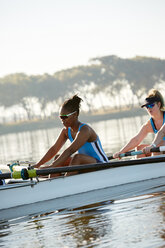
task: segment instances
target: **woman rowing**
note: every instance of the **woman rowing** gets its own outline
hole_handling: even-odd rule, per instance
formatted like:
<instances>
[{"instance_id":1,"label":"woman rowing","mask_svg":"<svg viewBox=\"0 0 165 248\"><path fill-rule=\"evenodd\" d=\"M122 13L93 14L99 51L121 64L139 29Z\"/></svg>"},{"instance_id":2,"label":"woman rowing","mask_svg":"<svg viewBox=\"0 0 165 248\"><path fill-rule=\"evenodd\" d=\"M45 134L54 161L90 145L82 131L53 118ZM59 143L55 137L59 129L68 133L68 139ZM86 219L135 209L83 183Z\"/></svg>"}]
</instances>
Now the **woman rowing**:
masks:
<instances>
[{"instance_id":1,"label":"woman rowing","mask_svg":"<svg viewBox=\"0 0 165 248\"><path fill-rule=\"evenodd\" d=\"M139 132L119 151L114 154L113 155L114 158L119 158L121 153L124 153L136 148L136 150L140 150L147 146L147 144L141 144L141 143L147 135L147 134L152 133L157 133L165 122L165 110L163 97L159 91L155 89L151 89L148 94L147 98L145 99L145 103L140 107L145 107L147 111L151 118L144 124L142 126ZM163 143L164 138L160 141L159 146Z\"/></svg>"},{"instance_id":2,"label":"woman rowing","mask_svg":"<svg viewBox=\"0 0 165 248\"><path fill-rule=\"evenodd\" d=\"M59 116L64 126L59 135L55 143L48 151L44 156L34 167L38 168L39 167L44 164L55 156L63 146L68 139L72 142L71 143L68 148L65 149L60 155L55 157L55 160L48 167L55 167L71 165L80 165L85 164L104 163L109 161L103 149L99 138L95 131L88 125L79 121L78 116L79 116L80 104L82 99L75 94L73 97L65 101L60 110L60 114Z\"/></svg>"},{"instance_id":3,"label":"woman rowing","mask_svg":"<svg viewBox=\"0 0 165 248\"><path fill-rule=\"evenodd\" d=\"M161 147L162 145L165 146L165 123L158 132L155 137L151 145L147 146L148 147L143 148L143 152L146 154L150 154L150 151L152 148L159 147L161 143Z\"/></svg>"}]
</instances>

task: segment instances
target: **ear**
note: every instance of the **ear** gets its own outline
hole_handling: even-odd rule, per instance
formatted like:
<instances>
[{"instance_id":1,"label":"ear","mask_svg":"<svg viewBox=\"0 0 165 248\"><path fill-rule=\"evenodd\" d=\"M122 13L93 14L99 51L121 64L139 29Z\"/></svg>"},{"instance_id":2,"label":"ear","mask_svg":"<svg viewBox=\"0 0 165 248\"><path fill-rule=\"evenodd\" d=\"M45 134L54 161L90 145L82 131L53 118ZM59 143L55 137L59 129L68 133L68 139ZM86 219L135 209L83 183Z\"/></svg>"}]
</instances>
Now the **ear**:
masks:
<instances>
[{"instance_id":1,"label":"ear","mask_svg":"<svg viewBox=\"0 0 165 248\"><path fill-rule=\"evenodd\" d=\"M161 106L161 102L157 102L157 104L160 110Z\"/></svg>"},{"instance_id":2,"label":"ear","mask_svg":"<svg viewBox=\"0 0 165 248\"><path fill-rule=\"evenodd\" d=\"M78 118L78 114L76 112L74 115L75 120L76 119Z\"/></svg>"}]
</instances>

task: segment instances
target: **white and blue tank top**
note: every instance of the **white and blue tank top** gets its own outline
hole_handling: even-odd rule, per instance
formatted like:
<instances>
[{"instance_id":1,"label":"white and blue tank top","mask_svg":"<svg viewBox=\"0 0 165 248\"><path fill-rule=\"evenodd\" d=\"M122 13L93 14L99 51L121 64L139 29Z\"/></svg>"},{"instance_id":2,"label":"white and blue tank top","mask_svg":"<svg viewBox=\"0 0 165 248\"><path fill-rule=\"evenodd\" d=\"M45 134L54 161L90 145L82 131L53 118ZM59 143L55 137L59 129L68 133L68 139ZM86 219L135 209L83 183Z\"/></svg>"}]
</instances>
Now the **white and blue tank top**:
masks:
<instances>
[{"instance_id":1,"label":"white and blue tank top","mask_svg":"<svg viewBox=\"0 0 165 248\"><path fill-rule=\"evenodd\" d=\"M88 156L94 157L97 161L99 163L104 163L109 162L107 157L102 147L101 142L98 136L97 135L97 139L93 142L87 142L81 147L80 148L78 151L79 154L90 155ZM73 142L73 139L71 133L71 129L69 126L68 131L68 137L71 142ZM78 131L80 131L81 127L85 125L88 125L84 123L80 125Z\"/></svg>"},{"instance_id":2,"label":"white and blue tank top","mask_svg":"<svg viewBox=\"0 0 165 248\"><path fill-rule=\"evenodd\" d=\"M155 126L154 122L152 118L150 118L151 125L155 134L158 132L158 131ZM163 112L163 125L165 122L165 112ZM163 137L163 140L165 140L165 137Z\"/></svg>"}]
</instances>

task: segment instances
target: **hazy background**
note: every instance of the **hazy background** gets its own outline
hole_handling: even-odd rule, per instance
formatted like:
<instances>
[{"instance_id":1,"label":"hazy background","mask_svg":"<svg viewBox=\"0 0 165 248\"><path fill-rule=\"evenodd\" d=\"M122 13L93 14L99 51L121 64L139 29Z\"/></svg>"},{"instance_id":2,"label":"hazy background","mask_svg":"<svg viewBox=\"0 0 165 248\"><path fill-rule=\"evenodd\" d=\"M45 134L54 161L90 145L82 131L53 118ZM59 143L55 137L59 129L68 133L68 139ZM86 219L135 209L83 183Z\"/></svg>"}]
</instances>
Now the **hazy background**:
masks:
<instances>
[{"instance_id":1,"label":"hazy background","mask_svg":"<svg viewBox=\"0 0 165 248\"><path fill-rule=\"evenodd\" d=\"M121 117L121 111L129 111L130 115L139 113L140 107L150 88L157 88L165 96L165 34L164 30L165 22L165 0L159 0L59 0L0 0L0 118L0 134L9 132L15 124L21 124L16 130L24 129L25 122L31 123L37 128L49 125L50 121L59 122L58 117L59 108L65 99L77 93L83 98L82 113L87 115L87 119L94 115L107 115L105 119ZM114 116L114 112L119 114ZM43 125L43 120L47 122ZM38 122L42 120L42 125Z\"/></svg>"},{"instance_id":2,"label":"hazy background","mask_svg":"<svg viewBox=\"0 0 165 248\"><path fill-rule=\"evenodd\" d=\"M115 55L124 58L133 57L137 55L153 57L165 58L165 34L164 30L165 22L165 0L81 0L24 0L0 0L0 63L0 77L4 76L8 74L22 72L28 74L40 74L47 73L51 74L57 71L79 65L86 65L91 58L100 56Z\"/></svg>"},{"instance_id":3,"label":"hazy background","mask_svg":"<svg viewBox=\"0 0 165 248\"><path fill-rule=\"evenodd\" d=\"M136 134L141 126L149 117L140 106L148 91L152 87L159 89L165 97L165 0L160 0L5 0L0 0L0 145L0 168L5 170L10 160L29 160L38 161L54 143L62 126L59 121L58 116L59 107L65 98L77 93L84 99L80 119L91 124L100 137L104 149L107 154L111 154L117 151L132 137ZM15 223L1 221L0 230L2 247L22 247L25 243L32 247L49 247L64 244L69 247L92 247L96 246L103 247L110 244L115 247L123 246L128 247L145 247L163 247L165 234L164 227L164 200L163 195L150 198L146 198L127 200L113 204L108 203L102 208L94 205L87 211L80 209L75 211L36 216L29 219L16 219ZM144 142L150 144L153 139L151 134Z\"/></svg>"}]
</instances>

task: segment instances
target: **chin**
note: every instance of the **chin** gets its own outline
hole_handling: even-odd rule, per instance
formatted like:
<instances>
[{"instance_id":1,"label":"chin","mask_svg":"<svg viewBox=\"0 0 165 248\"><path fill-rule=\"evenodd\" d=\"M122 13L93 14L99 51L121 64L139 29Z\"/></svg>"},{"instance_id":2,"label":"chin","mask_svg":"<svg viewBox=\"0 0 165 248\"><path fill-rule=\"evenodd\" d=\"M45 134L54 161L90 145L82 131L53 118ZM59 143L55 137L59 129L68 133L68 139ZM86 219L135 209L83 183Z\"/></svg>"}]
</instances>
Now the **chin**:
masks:
<instances>
[{"instance_id":1,"label":"chin","mask_svg":"<svg viewBox=\"0 0 165 248\"><path fill-rule=\"evenodd\" d=\"M62 126L68 127L70 126L66 123L61 123L64 125Z\"/></svg>"}]
</instances>

